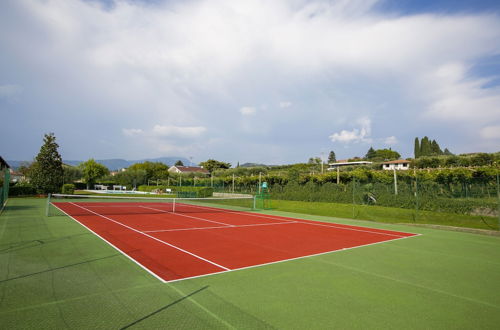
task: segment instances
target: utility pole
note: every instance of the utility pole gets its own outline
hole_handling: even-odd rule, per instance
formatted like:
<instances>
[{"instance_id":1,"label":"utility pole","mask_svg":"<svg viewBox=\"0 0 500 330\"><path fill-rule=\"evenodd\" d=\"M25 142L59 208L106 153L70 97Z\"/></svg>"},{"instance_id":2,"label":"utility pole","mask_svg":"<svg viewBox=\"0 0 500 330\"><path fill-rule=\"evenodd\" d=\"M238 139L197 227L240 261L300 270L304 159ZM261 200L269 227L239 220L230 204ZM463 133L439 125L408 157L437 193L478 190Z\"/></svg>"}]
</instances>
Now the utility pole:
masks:
<instances>
[{"instance_id":1,"label":"utility pole","mask_svg":"<svg viewBox=\"0 0 500 330\"><path fill-rule=\"evenodd\" d=\"M321 173L322 175L324 171L323 170L323 166L324 160L323 162L324 152L321 152Z\"/></svg>"}]
</instances>

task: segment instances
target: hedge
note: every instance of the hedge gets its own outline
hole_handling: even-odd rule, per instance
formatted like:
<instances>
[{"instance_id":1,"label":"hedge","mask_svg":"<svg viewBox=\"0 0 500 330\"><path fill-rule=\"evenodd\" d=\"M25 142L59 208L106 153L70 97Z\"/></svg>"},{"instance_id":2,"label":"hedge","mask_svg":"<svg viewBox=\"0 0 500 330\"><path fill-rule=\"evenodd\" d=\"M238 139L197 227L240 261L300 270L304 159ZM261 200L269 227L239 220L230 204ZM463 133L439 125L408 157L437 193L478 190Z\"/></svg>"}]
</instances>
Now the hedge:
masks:
<instances>
[{"instance_id":1,"label":"hedge","mask_svg":"<svg viewBox=\"0 0 500 330\"><path fill-rule=\"evenodd\" d=\"M190 187L168 186L163 185L155 186L142 185L138 187L138 191L150 192L160 190L165 193L166 189L171 189L172 193L176 194L177 196L182 198L191 197L211 197L213 194L213 189L209 187Z\"/></svg>"},{"instance_id":2,"label":"hedge","mask_svg":"<svg viewBox=\"0 0 500 330\"><path fill-rule=\"evenodd\" d=\"M29 185L14 185L9 188L9 196L28 196L37 195L37 191L36 190L33 186Z\"/></svg>"}]
</instances>

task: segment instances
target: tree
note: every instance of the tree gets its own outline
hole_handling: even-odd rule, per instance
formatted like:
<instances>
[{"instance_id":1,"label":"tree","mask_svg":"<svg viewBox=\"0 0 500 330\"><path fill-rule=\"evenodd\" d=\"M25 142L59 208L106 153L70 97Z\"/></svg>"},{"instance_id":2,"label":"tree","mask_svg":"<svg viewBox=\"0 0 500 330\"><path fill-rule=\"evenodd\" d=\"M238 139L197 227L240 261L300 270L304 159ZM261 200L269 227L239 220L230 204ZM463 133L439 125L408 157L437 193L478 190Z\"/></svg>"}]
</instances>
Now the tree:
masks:
<instances>
[{"instance_id":1,"label":"tree","mask_svg":"<svg viewBox=\"0 0 500 330\"><path fill-rule=\"evenodd\" d=\"M57 149L59 147L55 140L56 139L53 133L44 134L44 143L41 147L30 170L30 181L34 188L40 193L50 193L59 192L63 182L63 174L62 159Z\"/></svg>"},{"instance_id":2,"label":"tree","mask_svg":"<svg viewBox=\"0 0 500 330\"><path fill-rule=\"evenodd\" d=\"M431 143L429 140L430 139L426 136L425 135L423 139L422 137L420 148L420 156L430 156L432 152Z\"/></svg>"},{"instance_id":3,"label":"tree","mask_svg":"<svg viewBox=\"0 0 500 330\"><path fill-rule=\"evenodd\" d=\"M208 160L199 164L199 165L206 169L211 173L216 170L219 169L229 169L231 166L231 164L229 163L219 161L211 159Z\"/></svg>"},{"instance_id":4,"label":"tree","mask_svg":"<svg viewBox=\"0 0 500 330\"><path fill-rule=\"evenodd\" d=\"M142 169L129 169L117 173L112 179L121 185L131 187L135 187L139 185L147 183L146 176L147 178L147 172Z\"/></svg>"},{"instance_id":5,"label":"tree","mask_svg":"<svg viewBox=\"0 0 500 330\"><path fill-rule=\"evenodd\" d=\"M442 155L443 153L439 145L436 141L437 140L432 140L431 145L431 154L434 155Z\"/></svg>"},{"instance_id":6,"label":"tree","mask_svg":"<svg viewBox=\"0 0 500 330\"><path fill-rule=\"evenodd\" d=\"M376 151L372 148L374 147L370 147L370 148L365 156L365 159L372 159L376 157L377 156Z\"/></svg>"},{"instance_id":7,"label":"tree","mask_svg":"<svg viewBox=\"0 0 500 330\"><path fill-rule=\"evenodd\" d=\"M320 157L311 157L310 159L309 157L308 164L311 165L321 164L321 162L322 162Z\"/></svg>"},{"instance_id":8,"label":"tree","mask_svg":"<svg viewBox=\"0 0 500 330\"><path fill-rule=\"evenodd\" d=\"M143 163L137 163L130 166L127 170L142 170L146 171L146 181L151 179L155 180L156 179L167 179L169 175L168 166L160 162L152 162L146 161Z\"/></svg>"},{"instance_id":9,"label":"tree","mask_svg":"<svg viewBox=\"0 0 500 330\"><path fill-rule=\"evenodd\" d=\"M452 153L446 148L445 147L443 154L446 155L451 156L454 154Z\"/></svg>"},{"instance_id":10,"label":"tree","mask_svg":"<svg viewBox=\"0 0 500 330\"><path fill-rule=\"evenodd\" d=\"M336 161L336 156L334 151L330 151L328 158L328 163L335 163Z\"/></svg>"},{"instance_id":11,"label":"tree","mask_svg":"<svg viewBox=\"0 0 500 330\"><path fill-rule=\"evenodd\" d=\"M374 151L374 155L373 156L370 160L377 161L382 161L395 160L400 158L401 157L399 153L390 149L378 149Z\"/></svg>"},{"instance_id":12,"label":"tree","mask_svg":"<svg viewBox=\"0 0 500 330\"><path fill-rule=\"evenodd\" d=\"M175 166L184 166L183 162L181 160L177 160L174 165Z\"/></svg>"},{"instance_id":13,"label":"tree","mask_svg":"<svg viewBox=\"0 0 500 330\"><path fill-rule=\"evenodd\" d=\"M421 156L420 151L420 146L419 139L420 138L416 137L414 143L414 158L416 159L420 157Z\"/></svg>"},{"instance_id":14,"label":"tree","mask_svg":"<svg viewBox=\"0 0 500 330\"><path fill-rule=\"evenodd\" d=\"M72 183L82 178L82 172L80 168L63 164L64 182L65 183Z\"/></svg>"},{"instance_id":15,"label":"tree","mask_svg":"<svg viewBox=\"0 0 500 330\"><path fill-rule=\"evenodd\" d=\"M83 178L87 185L87 189L90 189L91 185L95 183L97 179L101 178L109 173L108 168L103 165L98 163L93 159L89 159L89 160L80 164L79 166L82 171Z\"/></svg>"}]
</instances>

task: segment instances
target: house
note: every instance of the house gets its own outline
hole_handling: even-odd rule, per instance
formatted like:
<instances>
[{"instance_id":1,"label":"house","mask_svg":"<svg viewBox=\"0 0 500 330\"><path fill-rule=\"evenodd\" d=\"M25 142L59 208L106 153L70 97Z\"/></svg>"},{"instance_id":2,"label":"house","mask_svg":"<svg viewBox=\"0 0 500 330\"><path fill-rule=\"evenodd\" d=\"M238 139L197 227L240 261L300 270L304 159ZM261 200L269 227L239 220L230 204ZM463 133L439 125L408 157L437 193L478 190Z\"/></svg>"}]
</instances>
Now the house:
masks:
<instances>
[{"instance_id":1,"label":"house","mask_svg":"<svg viewBox=\"0 0 500 330\"><path fill-rule=\"evenodd\" d=\"M12 169L10 169L10 178L11 182L15 182L15 183L19 182L23 182L27 180L26 179L25 175L20 172L15 171Z\"/></svg>"},{"instance_id":2,"label":"house","mask_svg":"<svg viewBox=\"0 0 500 330\"><path fill-rule=\"evenodd\" d=\"M333 163L328 164L329 166L327 170L329 171L334 170L340 167L347 166L352 166L371 165L372 163L373 162L365 161L353 161L349 162L346 160L340 160L339 162Z\"/></svg>"},{"instance_id":3,"label":"house","mask_svg":"<svg viewBox=\"0 0 500 330\"><path fill-rule=\"evenodd\" d=\"M210 174L209 171L201 167L191 166L174 166L176 165L172 166L168 169L168 172L173 173L186 174L191 173L202 174L206 175Z\"/></svg>"},{"instance_id":4,"label":"house","mask_svg":"<svg viewBox=\"0 0 500 330\"><path fill-rule=\"evenodd\" d=\"M408 170L410 166L410 161L406 160L393 160L395 161L390 161L382 163L382 166L383 170Z\"/></svg>"}]
</instances>

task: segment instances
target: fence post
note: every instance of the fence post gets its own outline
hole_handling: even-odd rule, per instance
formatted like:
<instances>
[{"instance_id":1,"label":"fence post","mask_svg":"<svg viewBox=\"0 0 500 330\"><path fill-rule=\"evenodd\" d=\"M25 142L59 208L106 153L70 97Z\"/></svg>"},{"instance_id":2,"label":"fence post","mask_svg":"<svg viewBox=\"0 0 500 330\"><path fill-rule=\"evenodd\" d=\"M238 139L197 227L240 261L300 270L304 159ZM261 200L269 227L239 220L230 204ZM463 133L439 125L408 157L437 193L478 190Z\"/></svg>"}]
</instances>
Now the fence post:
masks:
<instances>
[{"instance_id":1,"label":"fence post","mask_svg":"<svg viewBox=\"0 0 500 330\"><path fill-rule=\"evenodd\" d=\"M396 170L397 169L393 168L394 184L394 189L395 195L398 195L397 182L397 177Z\"/></svg>"},{"instance_id":2,"label":"fence post","mask_svg":"<svg viewBox=\"0 0 500 330\"><path fill-rule=\"evenodd\" d=\"M355 179L356 178L352 177L352 183L353 181L352 190L352 204L353 220L355 217Z\"/></svg>"},{"instance_id":3,"label":"fence post","mask_svg":"<svg viewBox=\"0 0 500 330\"><path fill-rule=\"evenodd\" d=\"M49 216L49 212L51 197L51 193L48 193L46 208L46 214L47 218Z\"/></svg>"},{"instance_id":4,"label":"fence post","mask_svg":"<svg viewBox=\"0 0 500 330\"><path fill-rule=\"evenodd\" d=\"M414 171L415 175L415 210L415 222L418 221L419 215L419 206L418 185L418 181L416 173Z\"/></svg>"},{"instance_id":5,"label":"fence post","mask_svg":"<svg viewBox=\"0 0 500 330\"><path fill-rule=\"evenodd\" d=\"M499 228L498 228L500 231L500 181L499 174L498 171L496 176L497 186L497 204L498 220L498 224Z\"/></svg>"}]
</instances>

